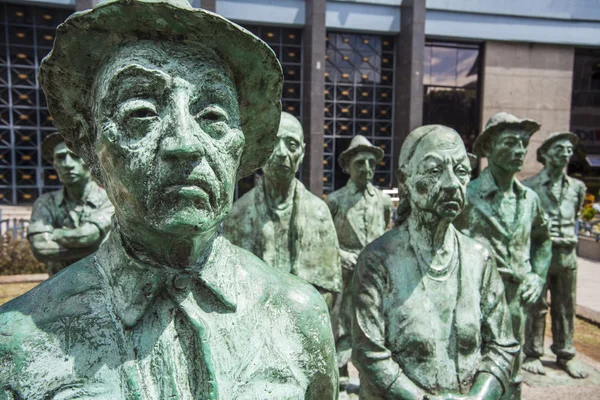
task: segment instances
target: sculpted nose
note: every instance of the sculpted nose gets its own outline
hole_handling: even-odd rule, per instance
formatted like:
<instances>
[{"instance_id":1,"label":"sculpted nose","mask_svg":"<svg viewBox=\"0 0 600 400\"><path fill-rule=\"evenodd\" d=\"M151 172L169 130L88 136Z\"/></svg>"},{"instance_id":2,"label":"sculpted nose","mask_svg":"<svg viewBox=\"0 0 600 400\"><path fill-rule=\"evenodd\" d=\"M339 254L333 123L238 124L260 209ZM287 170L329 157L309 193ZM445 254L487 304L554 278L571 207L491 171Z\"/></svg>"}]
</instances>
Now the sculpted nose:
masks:
<instances>
[{"instance_id":1,"label":"sculpted nose","mask_svg":"<svg viewBox=\"0 0 600 400\"><path fill-rule=\"evenodd\" d=\"M189 111L189 106L184 98L179 100L174 108L171 116L171 120L167 128L170 131L162 141L161 146L161 154L168 158L197 158L202 156L204 151L204 147L201 141L202 133L200 127Z\"/></svg>"},{"instance_id":2,"label":"sculpted nose","mask_svg":"<svg viewBox=\"0 0 600 400\"><path fill-rule=\"evenodd\" d=\"M442 187L447 190L451 190L458 189L460 186L460 182L458 178L452 169L448 168L446 168L441 178L442 182Z\"/></svg>"},{"instance_id":3,"label":"sculpted nose","mask_svg":"<svg viewBox=\"0 0 600 400\"><path fill-rule=\"evenodd\" d=\"M278 157L282 157L286 156L285 145L283 141L281 140L279 140L275 146L274 151L273 149L273 154Z\"/></svg>"}]
</instances>

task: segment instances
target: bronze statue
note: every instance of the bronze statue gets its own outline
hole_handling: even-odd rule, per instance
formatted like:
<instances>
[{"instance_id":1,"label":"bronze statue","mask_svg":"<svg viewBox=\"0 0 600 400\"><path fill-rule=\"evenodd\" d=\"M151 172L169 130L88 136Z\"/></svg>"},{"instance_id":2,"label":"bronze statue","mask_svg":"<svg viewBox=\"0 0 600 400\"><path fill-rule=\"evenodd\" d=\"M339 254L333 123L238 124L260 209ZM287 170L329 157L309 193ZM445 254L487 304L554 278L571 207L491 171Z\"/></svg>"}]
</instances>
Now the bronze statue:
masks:
<instances>
[{"instance_id":1,"label":"bronze statue","mask_svg":"<svg viewBox=\"0 0 600 400\"><path fill-rule=\"evenodd\" d=\"M531 135L541 127L537 122L527 119L520 119L510 114L502 112L491 117L482 133L477 138L474 144L474 153L480 157L487 157L489 165L478 178L470 183L467 193L467 204L464 211L456 220L456 226L469 236L482 242L490 249L504 283L506 299L510 308L513 331L520 344L524 344L524 333L527 307L536 302L543 288L550 260L550 239L547 220L538 197L534 191L524 186L515 179L515 174L521 170ZM509 399L519 399L521 391L521 355L516 360L511 383L504 398Z\"/></svg>"},{"instance_id":2,"label":"bronze statue","mask_svg":"<svg viewBox=\"0 0 600 400\"><path fill-rule=\"evenodd\" d=\"M235 181L261 167L274 147L281 109L282 70L273 51L256 36L216 14L193 8L185 1L109 0L88 11L75 13L58 27L53 50L41 64L40 79L54 123L64 136L68 147L81 155L115 207L115 223L109 239L97 251L18 298L0 307L0 398L33 400L53 398L134 399L337 399L338 383L334 344L326 303L313 287L297 277L276 270L219 235L220 225L232 206Z\"/></svg>"},{"instance_id":3,"label":"bronze statue","mask_svg":"<svg viewBox=\"0 0 600 400\"><path fill-rule=\"evenodd\" d=\"M586 190L584 183L567 175L566 170L578 140L578 136L570 132L556 132L551 134L537 150L537 160L545 166L540 173L522 182L537 193L550 222L550 232L552 243L552 257L545 288L536 304L531 308L527 320L524 351L526 357L522 368L532 373L546 374L540 358L544 353L544 340L545 322L548 306L546 299L548 289L551 295L551 313L553 342L551 349L557 356L557 364L573 378L584 378L588 375L578 361L574 359L575 351L573 344L577 271L577 261L576 248L578 237L575 228L577 218L584 201Z\"/></svg>"},{"instance_id":4,"label":"bronze statue","mask_svg":"<svg viewBox=\"0 0 600 400\"><path fill-rule=\"evenodd\" d=\"M68 149L61 135L55 132L46 137L42 145L42 156L53 165L63 186L60 190L44 194L34 202L32 214L27 236L34 254L39 261L46 263L50 276L81 259L95 252L110 232L111 218L114 210L103 189L92 180L90 171L81 158Z\"/></svg>"},{"instance_id":5,"label":"bronze statue","mask_svg":"<svg viewBox=\"0 0 600 400\"><path fill-rule=\"evenodd\" d=\"M386 230L393 210L391 198L375 187L371 182L377 164L383 159L383 149L372 145L364 136L357 135L352 140L348 148L340 156L338 162L343 171L350 176L346 186L328 195L325 200L331 212L340 245L340 254L342 266L343 292L335 311L340 316L335 319L337 323L337 333L336 348L338 355L338 365L340 369L340 375L347 376L347 364L351 355L351 323L352 317L351 294L351 283L357 258L359 254L367 244L380 237Z\"/></svg>"},{"instance_id":6,"label":"bronze statue","mask_svg":"<svg viewBox=\"0 0 600 400\"><path fill-rule=\"evenodd\" d=\"M299 276L315 286L324 297L329 307L333 304L334 295L341 291L341 271L338 252L338 242L332 220L326 205L323 201L308 191L295 176L304 156L305 149L304 136L301 123L292 115L283 111L278 134L278 142L263 169L265 177L258 182L257 186L243 196L235 203L229 216L223 224L223 233L232 243L251 252L276 269Z\"/></svg>"},{"instance_id":7,"label":"bronze statue","mask_svg":"<svg viewBox=\"0 0 600 400\"><path fill-rule=\"evenodd\" d=\"M506 388L519 347L512 333L509 310L504 297L504 287L495 267L494 259L484 246L454 229L452 222L465 206L466 189L470 178L470 162L460 135L455 131L442 125L428 125L416 129L409 134L401 149L397 174L400 203L398 207L399 225L367 246L359 256L352 285L354 308L352 329L353 359L361 377L360 400L385 399L498 399Z\"/></svg>"}]
</instances>

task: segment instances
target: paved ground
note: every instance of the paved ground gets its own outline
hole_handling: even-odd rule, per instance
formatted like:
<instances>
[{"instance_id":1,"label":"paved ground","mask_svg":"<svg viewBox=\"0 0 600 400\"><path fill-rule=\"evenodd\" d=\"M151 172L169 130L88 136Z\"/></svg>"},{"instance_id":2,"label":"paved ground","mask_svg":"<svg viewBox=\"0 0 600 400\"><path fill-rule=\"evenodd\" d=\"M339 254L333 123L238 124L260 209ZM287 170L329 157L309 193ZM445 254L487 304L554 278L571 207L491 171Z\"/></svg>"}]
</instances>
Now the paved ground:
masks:
<instances>
[{"instance_id":1,"label":"paved ground","mask_svg":"<svg viewBox=\"0 0 600 400\"><path fill-rule=\"evenodd\" d=\"M593 261L583 258L578 258L577 303L579 307L578 313L583 315L586 318L590 319L599 324L600 324L600 262Z\"/></svg>"}]
</instances>

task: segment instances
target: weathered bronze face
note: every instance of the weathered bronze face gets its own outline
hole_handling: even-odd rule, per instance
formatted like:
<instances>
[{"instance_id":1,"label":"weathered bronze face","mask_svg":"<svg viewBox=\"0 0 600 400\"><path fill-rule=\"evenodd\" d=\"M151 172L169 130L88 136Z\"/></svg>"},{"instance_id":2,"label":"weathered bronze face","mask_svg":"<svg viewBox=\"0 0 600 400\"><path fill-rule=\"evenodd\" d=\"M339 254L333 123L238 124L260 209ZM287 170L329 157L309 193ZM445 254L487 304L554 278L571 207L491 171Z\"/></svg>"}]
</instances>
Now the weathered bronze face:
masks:
<instances>
[{"instance_id":1,"label":"weathered bronze face","mask_svg":"<svg viewBox=\"0 0 600 400\"><path fill-rule=\"evenodd\" d=\"M494 137L486 151L486 155L490 164L503 171L513 174L519 172L522 168L530 138L530 133L519 129L509 128L505 128L498 136Z\"/></svg>"},{"instance_id":2,"label":"weathered bronze face","mask_svg":"<svg viewBox=\"0 0 600 400\"><path fill-rule=\"evenodd\" d=\"M375 155L371 152L359 152L351 159L348 168L350 174L351 180L355 182L358 186L363 186L372 180L375 171L376 165L376 159Z\"/></svg>"},{"instance_id":3,"label":"weathered bronze face","mask_svg":"<svg viewBox=\"0 0 600 400\"><path fill-rule=\"evenodd\" d=\"M54 150L53 162L53 166L57 173L61 182L66 185L78 183L84 181L86 182L90 180L91 174L89 169L80 157L69 150L63 141L62 143L57 144Z\"/></svg>"},{"instance_id":4,"label":"weathered bronze face","mask_svg":"<svg viewBox=\"0 0 600 400\"><path fill-rule=\"evenodd\" d=\"M565 168L568 164L574 152L574 147L572 143L568 138L558 140L551 145L544 156L545 161L547 166L557 168Z\"/></svg>"},{"instance_id":5,"label":"weathered bronze face","mask_svg":"<svg viewBox=\"0 0 600 400\"><path fill-rule=\"evenodd\" d=\"M231 206L237 170L244 142L244 136L240 129L239 112L236 89L227 71L216 55L203 49L177 43L140 41L120 49L103 67L96 82L94 102L94 123L99 137L98 150L102 172L108 195L115 206L118 217L127 221L146 224L158 230L186 235L205 231L221 222L227 214Z\"/></svg>"},{"instance_id":6,"label":"weathered bronze face","mask_svg":"<svg viewBox=\"0 0 600 400\"><path fill-rule=\"evenodd\" d=\"M305 150L305 146L302 128L298 120L290 114L283 113L277 136L278 140L271 155L263 169L265 175L277 179L289 179L295 175L303 159Z\"/></svg>"},{"instance_id":7,"label":"weathered bronze face","mask_svg":"<svg viewBox=\"0 0 600 400\"><path fill-rule=\"evenodd\" d=\"M467 184L470 179L470 163L463 143L459 135L453 132L443 131L442 132L425 136L418 144L414 154L409 163L408 174L406 182L412 203L417 212L427 212L437 216L441 219L453 219L464 209Z\"/></svg>"}]
</instances>

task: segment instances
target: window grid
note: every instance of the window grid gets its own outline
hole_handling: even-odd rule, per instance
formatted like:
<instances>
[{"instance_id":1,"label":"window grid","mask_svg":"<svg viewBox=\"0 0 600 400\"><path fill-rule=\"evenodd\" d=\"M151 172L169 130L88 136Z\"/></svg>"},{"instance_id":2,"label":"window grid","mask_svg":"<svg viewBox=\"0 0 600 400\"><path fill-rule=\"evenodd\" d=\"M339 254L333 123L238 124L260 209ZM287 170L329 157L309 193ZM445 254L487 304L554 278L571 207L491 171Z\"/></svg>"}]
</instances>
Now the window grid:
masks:
<instances>
[{"instance_id":1,"label":"window grid","mask_svg":"<svg viewBox=\"0 0 600 400\"><path fill-rule=\"evenodd\" d=\"M2 3L0 7L0 29L5 39L0 45L0 204L30 204L43 193L61 187L58 178L52 167L41 157L40 144L47 135L55 131L47 109L44 95L37 81L37 74L40 61L50 50L53 42L56 26L70 14L72 10L29 6Z\"/></svg>"},{"instance_id":2,"label":"window grid","mask_svg":"<svg viewBox=\"0 0 600 400\"><path fill-rule=\"evenodd\" d=\"M327 194L342 187L346 183L348 178L337 163L339 156L349 145L352 137L359 134L365 136L375 145L384 150L384 157L375 171L374 184L385 189L392 186L393 128L394 79L394 37L329 32L326 41L325 102L323 192Z\"/></svg>"}]
</instances>

